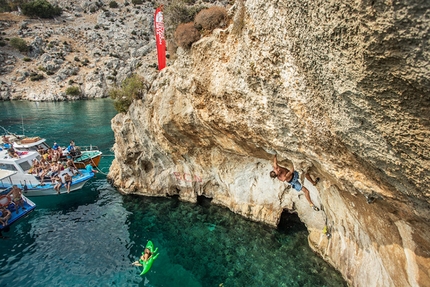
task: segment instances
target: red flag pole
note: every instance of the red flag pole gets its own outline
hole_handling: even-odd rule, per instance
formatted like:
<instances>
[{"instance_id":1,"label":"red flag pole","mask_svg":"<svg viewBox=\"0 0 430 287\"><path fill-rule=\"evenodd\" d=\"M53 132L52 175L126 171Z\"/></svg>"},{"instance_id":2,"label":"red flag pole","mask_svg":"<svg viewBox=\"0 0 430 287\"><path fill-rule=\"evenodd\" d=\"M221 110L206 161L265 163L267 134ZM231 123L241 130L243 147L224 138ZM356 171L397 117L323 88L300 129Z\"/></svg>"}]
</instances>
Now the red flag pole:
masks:
<instances>
[{"instance_id":1,"label":"red flag pole","mask_svg":"<svg viewBox=\"0 0 430 287\"><path fill-rule=\"evenodd\" d=\"M161 71L166 65L166 43L164 35L164 30L165 30L164 26L163 15L163 5L161 5L155 10L154 21L155 29L156 43L158 58L158 69Z\"/></svg>"}]
</instances>

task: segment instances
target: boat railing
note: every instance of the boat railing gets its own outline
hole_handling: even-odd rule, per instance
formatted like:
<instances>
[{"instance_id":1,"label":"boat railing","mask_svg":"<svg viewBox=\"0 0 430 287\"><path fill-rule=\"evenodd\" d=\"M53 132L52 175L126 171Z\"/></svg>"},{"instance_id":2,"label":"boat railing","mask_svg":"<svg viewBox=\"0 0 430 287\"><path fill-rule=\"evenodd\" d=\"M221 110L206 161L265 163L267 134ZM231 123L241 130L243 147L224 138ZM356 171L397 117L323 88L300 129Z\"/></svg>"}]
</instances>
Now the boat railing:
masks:
<instances>
[{"instance_id":1,"label":"boat railing","mask_svg":"<svg viewBox=\"0 0 430 287\"><path fill-rule=\"evenodd\" d=\"M12 189L12 187L8 187L6 188L0 188L0 196L3 196L8 194Z\"/></svg>"},{"instance_id":2,"label":"boat railing","mask_svg":"<svg viewBox=\"0 0 430 287\"><path fill-rule=\"evenodd\" d=\"M76 147L80 149L80 151L92 151L99 150L98 146L91 145L89 146L78 146Z\"/></svg>"}]
</instances>

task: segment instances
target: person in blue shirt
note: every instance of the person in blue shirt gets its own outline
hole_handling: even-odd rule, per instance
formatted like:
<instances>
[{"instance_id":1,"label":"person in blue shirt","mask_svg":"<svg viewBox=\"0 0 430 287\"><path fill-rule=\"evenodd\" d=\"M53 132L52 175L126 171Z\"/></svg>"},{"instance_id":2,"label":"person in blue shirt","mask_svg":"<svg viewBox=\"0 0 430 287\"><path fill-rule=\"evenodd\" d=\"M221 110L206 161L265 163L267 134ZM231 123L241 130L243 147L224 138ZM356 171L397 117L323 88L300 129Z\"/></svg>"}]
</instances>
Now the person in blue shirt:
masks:
<instances>
[{"instance_id":1,"label":"person in blue shirt","mask_svg":"<svg viewBox=\"0 0 430 287\"><path fill-rule=\"evenodd\" d=\"M52 147L53 150L58 150L59 146L55 141Z\"/></svg>"},{"instance_id":2,"label":"person in blue shirt","mask_svg":"<svg viewBox=\"0 0 430 287\"><path fill-rule=\"evenodd\" d=\"M68 152L70 156L75 156L76 154L75 148L75 144L73 140L71 140L69 146L67 148L67 152Z\"/></svg>"},{"instance_id":3,"label":"person in blue shirt","mask_svg":"<svg viewBox=\"0 0 430 287\"><path fill-rule=\"evenodd\" d=\"M86 165L85 169L89 172L92 173L90 172L97 173L98 173L98 171L94 169L93 168L91 164L87 164L89 165Z\"/></svg>"}]
</instances>

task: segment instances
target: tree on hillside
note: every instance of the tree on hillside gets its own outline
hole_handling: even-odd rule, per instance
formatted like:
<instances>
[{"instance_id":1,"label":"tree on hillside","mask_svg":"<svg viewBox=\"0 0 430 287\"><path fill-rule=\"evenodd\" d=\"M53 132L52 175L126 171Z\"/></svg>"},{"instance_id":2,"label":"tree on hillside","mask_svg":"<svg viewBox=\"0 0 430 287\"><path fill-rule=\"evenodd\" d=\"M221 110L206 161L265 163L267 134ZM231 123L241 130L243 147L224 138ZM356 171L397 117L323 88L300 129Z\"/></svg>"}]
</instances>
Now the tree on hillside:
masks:
<instances>
[{"instance_id":1,"label":"tree on hillside","mask_svg":"<svg viewBox=\"0 0 430 287\"><path fill-rule=\"evenodd\" d=\"M129 107L133 100L142 98L144 94L148 89L149 86L145 83L142 78L135 74L128 78L123 81L120 88L114 88L109 91L109 95L114 101L114 105L115 109L119 112L127 112Z\"/></svg>"},{"instance_id":2,"label":"tree on hillside","mask_svg":"<svg viewBox=\"0 0 430 287\"><path fill-rule=\"evenodd\" d=\"M24 4L22 4L21 9L23 14L30 17L51 18L56 17L54 16L59 16L62 14L62 10L60 7L51 5L50 3L45 0L35 0Z\"/></svg>"}]
</instances>

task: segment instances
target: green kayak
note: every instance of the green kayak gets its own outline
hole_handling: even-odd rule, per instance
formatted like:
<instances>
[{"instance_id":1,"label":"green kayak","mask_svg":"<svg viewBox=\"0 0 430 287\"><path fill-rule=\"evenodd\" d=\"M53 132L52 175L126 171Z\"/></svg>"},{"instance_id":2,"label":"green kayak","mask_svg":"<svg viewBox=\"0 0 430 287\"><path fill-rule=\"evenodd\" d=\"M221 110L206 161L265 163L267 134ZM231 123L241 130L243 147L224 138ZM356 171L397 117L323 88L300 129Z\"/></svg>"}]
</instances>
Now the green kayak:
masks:
<instances>
[{"instance_id":1,"label":"green kayak","mask_svg":"<svg viewBox=\"0 0 430 287\"><path fill-rule=\"evenodd\" d=\"M147 261L141 260L143 259L139 259L139 261L142 265L143 268L141 273L139 274L142 275L148 272L150 269L152 265L154 260L158 257L159 253L157 253L158 249L159 248L155 248L154 250L154 246L152 242L153 241L148 241L148 242L145 248L148 248L152 254ZM142 255L144 255L144 252L142 252Z\"/></svg>"}]
</instances>

